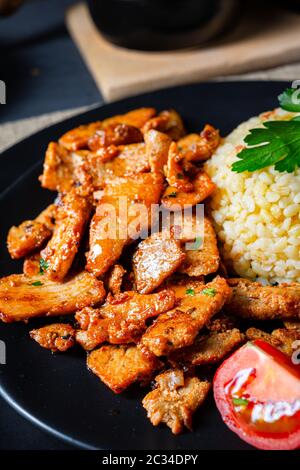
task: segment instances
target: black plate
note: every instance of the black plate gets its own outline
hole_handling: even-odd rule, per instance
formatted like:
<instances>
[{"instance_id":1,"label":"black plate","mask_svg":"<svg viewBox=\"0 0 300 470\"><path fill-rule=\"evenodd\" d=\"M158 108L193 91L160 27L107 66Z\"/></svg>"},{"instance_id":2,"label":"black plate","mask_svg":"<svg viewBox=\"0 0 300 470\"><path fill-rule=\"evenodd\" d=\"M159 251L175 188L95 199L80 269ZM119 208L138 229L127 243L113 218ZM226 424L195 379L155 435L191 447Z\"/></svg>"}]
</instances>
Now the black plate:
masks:
<instances>
[{"instance_id":1,"label":"black plate","mask_svg":"<svg viewBox=\"0 0 300 470\"><path fill-rule=\"evenodd\" d=\"M211 397L195 416L193 433L187 433L175 438L166 427L152 427L140 402L143 392L136 387L126 393L116 396L91 373L86 370L84 353L80 351L68 354L52 354L29 339L27 331L44 320L39 320L29 324L0 324L0 339L6 343L6 365L0 365L0 392L4 399L25 417L46 430L82 448L95 449L219 449L242 450L251 448L228 430L221 420ZM67 130L80 124L121 113L138 106L152 106L162 109L173 107L178 110L183 117L189 130L199 130L207 122L219 127L224 135L242 121L265 110L271 109L277 105L277 96L288 84L281 82L227 82L182 86L150 93L127 99L97 108L50 127L30 137L6 151L1 157L0 193L0 217L1 225L0 266L1 276L21 271L21 265L9 259L5 245L6 234L10 226L33 217L53 199L53 194L40 188L37 178L41 172L43 156L48 142L56 139Z\"/></svg>"}]
</instances>

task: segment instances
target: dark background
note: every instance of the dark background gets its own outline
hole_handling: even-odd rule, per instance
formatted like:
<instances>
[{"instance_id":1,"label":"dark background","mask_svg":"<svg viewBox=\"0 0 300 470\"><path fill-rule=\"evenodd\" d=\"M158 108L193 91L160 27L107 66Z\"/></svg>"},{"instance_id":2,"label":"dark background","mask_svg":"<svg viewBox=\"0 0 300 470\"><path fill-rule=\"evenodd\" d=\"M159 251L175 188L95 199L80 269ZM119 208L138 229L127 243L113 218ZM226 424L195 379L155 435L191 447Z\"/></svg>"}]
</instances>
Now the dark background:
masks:
<instances>
[{"instance_id":1,"label":"dark background","mask_svg":"<svg viewBox=\"0 0 300 470\"><path fill-rule=\"evenodd\" d=\"M72 0L32 0L13 16L5 18L0 18L0 79L6 81L7 91L7 104L0 107L0 124L5 122L61 110L102 102L102 98L96 86L69 35L64 24L64 13L66 8L76 2ZM0 398L0 449L52 450L72 449L72 447L38 429L19 415Z\"/></svg>"}]
</instances>

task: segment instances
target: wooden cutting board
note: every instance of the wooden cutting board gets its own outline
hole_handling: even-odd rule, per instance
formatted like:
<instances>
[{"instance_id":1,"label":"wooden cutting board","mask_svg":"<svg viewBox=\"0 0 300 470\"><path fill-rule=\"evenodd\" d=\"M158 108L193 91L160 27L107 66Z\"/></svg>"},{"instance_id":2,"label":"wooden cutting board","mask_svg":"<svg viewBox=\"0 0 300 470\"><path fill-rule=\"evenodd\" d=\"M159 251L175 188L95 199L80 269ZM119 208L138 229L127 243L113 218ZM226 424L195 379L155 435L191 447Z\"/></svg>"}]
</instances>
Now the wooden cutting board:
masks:
<instances>
[{"instance_id":1,"label":"wooden cutting board","mask_svg":"<svg viewBox=\"0 0 300 470\"><path fill-rule=\"evenodd\" d=\"M110 101L167 86L208 79L222 75L228 75L252 71L289 63L300 59L300 15L276 8L267 8L261 5L253 8L243 14L238 24L220 40L211 43L205 47L186 50L167 52L147 52L130 50L116 46L108 42L97 29L94 24L85 3L79 3L68 10L66 20L68 28L84 59L105 99Z\"/></svg>"}]
</instances>

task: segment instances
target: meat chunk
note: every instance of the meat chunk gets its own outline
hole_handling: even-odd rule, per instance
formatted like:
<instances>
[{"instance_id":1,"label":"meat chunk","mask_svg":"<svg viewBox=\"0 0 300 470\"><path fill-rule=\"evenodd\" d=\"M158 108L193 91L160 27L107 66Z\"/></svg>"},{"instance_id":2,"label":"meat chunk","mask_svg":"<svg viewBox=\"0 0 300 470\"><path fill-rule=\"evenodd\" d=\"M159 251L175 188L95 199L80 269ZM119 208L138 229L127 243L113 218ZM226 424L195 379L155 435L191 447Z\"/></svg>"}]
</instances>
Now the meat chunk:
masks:
<instances>
[{"instance_id":1,"label":"meat chunk","mask_svg":"<svg viewBox=\"0 0 300 470\"><path fill-rule=\"evenodd\" d=\"M76 194L76 192L72 191L66 194L57 210L57 223L52 237L44 250L42 251L41 256L48 265L46 273L49 278L54 281L62 281L68 272L77 253L84 233L85 228L89 219L91 210L91 204L89 200Z\"/></svg>"},{"instance_id":2,"label":"meat chunk","mask_svg":"<svg viewBox=\"0 0 300 470\"><path fill-rule=\"evenodd\" d=\"M220 313L213 317L206 325L207 329L212 333L220 333L228 331L226 330L231 330L235 328L238 324L239 323L236 317L231 317L222 312L220 312Z\"/></svg>"},{"instance_id":3,"label":"meat chunk","mask_svg":"<svg viewBox=\"0 0 300 470\"><path fill-rule=\"evenodd\" d=\"M114 265L110 273L108 280L108 289L113 295L117 295L121 293L121 288L123 280L124 275L126 274L126 270L124 269L122 265L117 264L115 265Z\"/></svg>"},{"instance_id":4,"label":"meat chunk","mask_svg":"<svg viewBox=\"0 0 300 470\"><path fill-rule=\"evenodd\" d=\"M144 134L153 129L159 131L168 135L171 139L176 141L182 137L185 133L184 125L182 120L179 114L174 110L166 110L159 113L159 115L148 120L143 127L142 131Z\"/></svg>"},{"instance_id":5,"label":"meat chunk","mask_svg":"<svg viewBox=\"0 0 300 470\"><path fill-rule=\"evenodd\" d=\"M156 110L153 108L149 108L145 107L143 108L138 108L121 115L117 115L106 119L102 121L103 128L113 125L118 124L124 124L135 127L141 129L149 119L156 115Z\"/></svg>"},{"instance_id":6,"label":"meat chunk","mask_svg":"<svg viewBox=\"0 0 300 470\"><path fill-rule=\"evenodd\" d=\"M185 207L191 207L202 202L212 194L215 189L215 184L211 180L209 176L204 172L200 171L195 177L192 181L193 185L193 190L189 192L178 191L177 188L170 186L167 187L163 195L162 199L162 203L165 208L171 210L181 210Z\"/></svg>"},{"instance_id":7,"label":"meat chunk","mask_svg":"<svg viewBox=\"0 0 300 470\"><path fill-rule=\"evenodd\" d=\"M156 426L163 422L171 429L173 434L178 434L183 431L184 426L192 431L192 417L194 413L204 401L210 389L210 383L203 381L196 377L184 377L183 370L175 369L164 372L156 377L156 388L145 396L143 400L143 406L147 411L147 415L153 425Z\"/></svg>"},{"instance_id":8,"label":"meat chunk","mask_svg":"<svg viewBox=\"0 0 300 470\"><path fill-rule=\"evenodd\" d=\"M232 351L238 347L244 341L244 336L238 329L229 330L219 333L213 333L207 336L197 338L193 345L174 352L169 359L172 365L192 366L196 366L219 363L222 360Z\"/></svg>"},{"instance_id":9,"label":"meat chunk","mask_svg":"<svg viewBox=\"0 0 300 470\"><path fill-rule=\"evenodd\" d=\"M88 146L92 151L96 151L102 147L106 147L110 145L122 145L143 142L143 135L139 129L131 125L125 124L112 124L104 127L96 132L88 141Z\"/></svg>"},{"instance_id":10,"label":"meat chunk","mask_svg":"<svg viewBox=\"0 0 300 470\"><path fill-rule=\"evenodd\" d=\"M149 349L152 353L158 356L168 355L173 351L180 348L191 345L199 332L212 317L220 310L231 295L231 290L224 279L217 277L211 282L205 285L199 285L198 293L193 290L187 291L186 295L175 309L163 314L151 325L143 336L141 341L142 345Z\"/></svg>"},{"instance_id":11,"label":"meat chunk","mask_svg":"<svg viewBox=\"0 0 300 470\"><path fill-rule=\"evenodd\" d=\"M9 231L7 241L8 251L13 259L18 259L27 256L42 247L51 236L54 228L54 220L56 212L56 206L52 204L44 210L35 220L27 220L17 227L13 226Z\"/></svg>"},{"instance_id":12,"label":"meat chunk","mask_svg":"<svg viewBox=\"0 0 300 470\"><path fill-rule=\"evenodd\" d=\"M33 317L44 316L53 316L70 314L86 306L96 305L101 303L105 296L105 291L102 282L97 280L94 276L87 272L83 272L62 283L53 282L42 275L32 277L28 277L22 274L17 275L13 275L0 279L0 319L5 322L22 321L27 320Z\"/></svg>"},{"instance_id":13,"label":"meat chunk","mask_svg":"<svg viewBox=\"0 0 300 470\"><path fill-rule=\"evenodd\" d=\"M75 344L75 330L71 325L67 324L59 323L48 325L38 329L31 330L30 333L31 338L35 340L40 346L44 348L49 349L54 352L60 351L61 352L65 352Z\"/></svg>"},{"instance_id":14,"label":"meat chunk","mask_svg":"<svg viewBox=\"0 0 300 470\"><path fill-rule=\"evenodd\" d=\"M79 324L81 329L76 330L76 340L85 350L90 351L94 349L101 344L108 340L108 331L109 319L101 317L101 309L94 309L90 307L87 307L76 313L75 318Z\"/></svg>"},{"instance_id":15,"label":"meat chunk","mask_svg":"<svg viewBox=\"0 0 300 470\"><path fill-rule=\"evenodd\" d=\"M137 291L144 294L152 292L155 289L181 265L185 258L185 255L178 240L175 240L173 233L169 231L163 231L165 232L155 233L140 243L133 257L133 264Z\"/></svg>"},{"instance_id":16,"label":"meat chunk","mask_svg":"<svg viewBox=\"0 0 300 470\"><path fill-rule=\"evenodd\" d=\"M183 192L191 192L194 188L193 184L185 173L181 162L177 144L173 141L170 146L168 154L168 158L166 168L166 178L168 183L170 187L174 187L177 190Z\"/></svg>"},{"instance_id":17,"label":"meat chunk","mask_svg":"<svg viewBox=\"0 0 300 470\"><path fill-rule=\"evenodd\" d=\"M108 300L104 306L96 310L86 309L76 314L76 318L80 323L83 331L77 332L76 339L85 349L90 350L94 348L105 341L108 341L113 344L124 344L138 342L143 333L146 329L146 320L157 316L162 313L171 309L174 305L175 301L175 297L172 290L164 290L158 293L147 295L142 295L132 291L126 292ZM90 317L88 320L87 315Z\"/></svg>"},{"instance_id":18,"label":"meat chunk","mask_svg":"<svg viewBox=\"0 0 300 470\"><path fill-rule=\"evenodd\" d=\"M167 135L160 132L153 130L151 130L144 135L146 147L146 152L151 170L152 173L162 174L165 165L167 164L169 148L171 143L171 139Z\"/></svg>"},{"instance_id":19,"label":"meat chunk","mask_svg":"<svg viewBox=\"0 0 300 470\"><path fill-rule=\"evenodd\" d=\"M142 353L135 345L121 346L106 345L90 353L87 360L87 367L102 380L114 393L120 393L137 381L141 381L150 380L154 371L160 367L160 362L154 357Z\"/></svg>"},{"instance_id":20,"label":"meat chunk","mask_svg":"<svg viewBox=\"0 0 300 470\"><path fill-rule=\"evenodd\" d=\"M295 320L291 320L291 321L288 320L283 322L286 329L291 330L300 330L300 321Z\"/></svg>"},{"instance_id":21,"label":"meat chunk","mask_svg":"<svg viewBox=\"0 0 300 470\"><path fill-rule=\"evenodd\" d=\"M279 349L286 354L291 356L299 346L294 343L300 341L300 330L296 330L280 329L275 330L270 334L256 328L250 328L246 331L246 335L249 340L253 340L260 339L265 341L269 343L273 346Z\"/></svg>"},{"instance_id":22,"label":"meat chunk","mask_svg":"<svg viewBox=\"0 0 300 470\"><path fill-rule=\"evenodd\" d=\"M195 162L205 161L209 159L220 144L220 136L219 131L212 126L207 123L203 130L200 134L192 133L194 134L189 134L178 141L178 147L182 157L188 161Z\"/></svg>"},{"instance_id":23,"label":"meat chunk","mask_svg":"<svg viewBox=\"0 0 300 470\"><path fill-rule=\"evenodd\" d=\"M97 131L102 129L102 124L100 120L95 122L80 126L65 133L59 140L59 144L69 151L75 151L81 149L87 149L89 140Z\"/></svg>"},{"instance_id":24,"label":"meat chunk","mask_svg":"<svg viewBox=\"0 0 300 470\"><path fill-rule=\"evenodd\" d=\"M149 173L145 173L132 177L115 179L106 187L97 207L96 212L92 220L90 230L90 249L87 255L87 270L98 276L105 274L110 267L117 261L123 250L123 248L135 239L144 231L148 228L151 222L151 205L159 202L162 186L162 179Z\"/></svg>"},{"instance_id":25,"label":"meat chunk","mask_svg":"<svg viewBox=\"0 0 300 470\"><path fill-rule=\"evenodd\" d=\"M225 307L229 314L233 314L244 318L248 318L260 320L283 319L296 318L300 319L300 284L296 283L286 284L281 284L277 286L264 286L257 282L252 282L246 279L238 278L228 280L229 284L232 288L233 292L232 298L228 302Z\"/></svg>"},{"instance_id":26,"label":"meat chunk","mask_svg":"<svg viewBox=\"0 0 300 470\"><path fill-rule=\"evenodd\" d=\"M204 219L204 238L202 243L202 238L198 238L196 237L193 249L186 249L185 252L186 257L184 262L180 268L180 272L187 274L190 276L199 276L214 273L219 269L220 257L217 244L217 240L215 232L211 222L206 216Z\"/></svg>"}]
</instances>

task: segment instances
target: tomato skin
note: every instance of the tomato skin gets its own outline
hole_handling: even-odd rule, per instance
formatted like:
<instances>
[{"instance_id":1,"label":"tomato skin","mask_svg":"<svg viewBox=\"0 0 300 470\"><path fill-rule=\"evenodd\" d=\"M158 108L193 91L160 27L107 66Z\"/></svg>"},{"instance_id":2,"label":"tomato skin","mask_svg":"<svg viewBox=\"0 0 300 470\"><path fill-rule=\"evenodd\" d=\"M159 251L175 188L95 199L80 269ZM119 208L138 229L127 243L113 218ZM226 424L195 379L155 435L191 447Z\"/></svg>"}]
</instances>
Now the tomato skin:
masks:
<instances>
[{"instance_id":1,"label":"tomato skin","mask_svg":"<svg viewBox=\"0 0 300 470\"><path fill-rule=\"evenodd\" d=\"M248 426L244 424L234 412L229 396L225 391L225 385L229 383L240 369L239 368L245 358L244 367L247 367L247 359L255 360L255 348L259 348L272 359L278 359L283 366L291 367L295 369L288 357L283 354L265 342L260 341L258 342L248 343L240 348L221 365L215 374L213 386L214 392L215 402L225 424L242 439L251 445L259 449L266 450L291 450L300 448L300 427L295 431L282 438L277 437L273 437L269 434L265 436L256 432Z\"/></svg>"}]
</instances>

